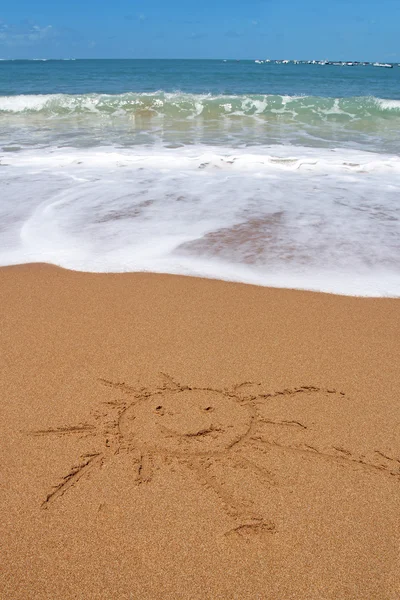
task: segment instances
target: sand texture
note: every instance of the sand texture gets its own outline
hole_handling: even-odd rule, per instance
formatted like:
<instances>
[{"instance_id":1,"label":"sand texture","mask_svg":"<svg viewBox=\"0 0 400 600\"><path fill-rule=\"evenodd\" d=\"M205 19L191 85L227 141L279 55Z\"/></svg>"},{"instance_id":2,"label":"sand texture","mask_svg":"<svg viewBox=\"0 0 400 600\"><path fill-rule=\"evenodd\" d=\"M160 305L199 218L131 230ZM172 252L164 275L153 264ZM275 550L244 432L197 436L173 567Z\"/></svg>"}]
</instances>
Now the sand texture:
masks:
<instances>
[{"instance_id":1,"label":"sand texture","mask_svg":"<svg viewBox=\"0 0 400 600\"><path fill-rule=\"evenodd\" d=\"M362 299L153 274L82 274L41 264L0 269L0 438L1 460L0 528L0 600L140 599L399 600L400 592L400 301L396 299Z\"/></svg>"}]
</instances>

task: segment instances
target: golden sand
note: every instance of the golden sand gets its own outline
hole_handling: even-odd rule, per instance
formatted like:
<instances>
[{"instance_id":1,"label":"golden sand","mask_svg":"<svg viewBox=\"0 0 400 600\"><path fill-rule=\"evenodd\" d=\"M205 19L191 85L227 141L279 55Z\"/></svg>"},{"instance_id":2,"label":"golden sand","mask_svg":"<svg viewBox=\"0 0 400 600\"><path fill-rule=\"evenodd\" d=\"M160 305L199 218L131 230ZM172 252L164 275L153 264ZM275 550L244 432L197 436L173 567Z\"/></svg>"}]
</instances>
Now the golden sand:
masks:
<instances>
[{"instance_id":1,"label":"golden sand","mask_svg":"<svg viewBox=\"0 0 400 600\"><path fill-rule=\"evenodd\" d=\"M396 299L362 299L288 290L277 290L201 279L148 274L82 274L41 264L0 269L0 398L1 402L0 593L1 600L139 599L398 600L400 596L400 301Z\"/></svg>"}]
</instances>

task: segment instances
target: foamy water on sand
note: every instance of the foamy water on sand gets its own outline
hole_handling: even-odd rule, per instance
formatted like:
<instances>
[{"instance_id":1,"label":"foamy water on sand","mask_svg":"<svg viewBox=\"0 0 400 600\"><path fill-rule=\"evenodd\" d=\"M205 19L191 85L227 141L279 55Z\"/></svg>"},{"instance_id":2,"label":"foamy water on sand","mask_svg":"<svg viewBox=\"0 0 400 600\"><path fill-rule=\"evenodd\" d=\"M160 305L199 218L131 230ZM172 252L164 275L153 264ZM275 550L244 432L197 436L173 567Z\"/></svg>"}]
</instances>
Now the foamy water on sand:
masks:
<instances>
[{"instance_id":1,"label":"foamy water on sand","mask_svg":"<svg viewBox=\"0 0 400 600\"><path fill-rule=\"evenodd\" d=\"M356 295L395 296L400 294L398 195L400 183L400 157L349 150L325 150L301 147L280 147L235 149L216 147L193 146L188 148L137 148L133 151L114 148L29 150L7 153L1 168L3 191L0 217L3 229L0 244L0 261L2 265L30 262L48 262L72 269L88 271L149 271L187 274L273 286L290 287Z\"/></svg>"}]
</instances>

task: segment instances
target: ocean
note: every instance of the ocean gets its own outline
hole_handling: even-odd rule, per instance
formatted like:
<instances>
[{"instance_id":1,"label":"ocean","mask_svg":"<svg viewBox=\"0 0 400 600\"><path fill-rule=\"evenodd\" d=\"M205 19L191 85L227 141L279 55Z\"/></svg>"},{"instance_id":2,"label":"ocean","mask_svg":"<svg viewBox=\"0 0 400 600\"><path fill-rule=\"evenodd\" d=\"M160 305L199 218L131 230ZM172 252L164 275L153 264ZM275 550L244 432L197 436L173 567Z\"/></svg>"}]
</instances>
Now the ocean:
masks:
<instances>
[{"instance_id":1,"label":"ocean","mask_svg":"<svg viewBox=\"0 0 400 600\"><path fill-rule=\"evenodd\" d=\"M99 272L146 271L192 275L262 285L366 296L400 296L400 67L347 66L265 63L216 60L63 60L0 61L0 265L45 262L76 270Z\"/></svg>"}]
</instances>

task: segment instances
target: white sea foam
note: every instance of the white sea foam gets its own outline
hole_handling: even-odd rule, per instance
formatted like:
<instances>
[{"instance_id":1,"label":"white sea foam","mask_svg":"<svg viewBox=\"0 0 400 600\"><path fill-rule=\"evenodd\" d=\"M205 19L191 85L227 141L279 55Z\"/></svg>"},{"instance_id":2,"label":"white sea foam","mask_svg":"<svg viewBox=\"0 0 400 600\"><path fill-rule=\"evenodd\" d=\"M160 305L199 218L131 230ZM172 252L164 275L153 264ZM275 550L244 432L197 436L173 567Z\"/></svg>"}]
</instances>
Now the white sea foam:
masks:
<instances>
[{"instance_id":1,"label":"white sea foam","mask_svg":"<svg viewBox=\"0 0 400 600\"><path fill-rule=\"evenodd\" d=\"M384 110L396 111L400 111L400 100L386 99L382 99L378 98L377 97L376 102L379 107Z\"/></svg>"},{"instance_id":2,"label":"white sea foam","mask_svg":"<svg viewBox=\"0 0 400 600\"><path fill-rule=\"evenodd\" d=\"M150 271L189 274L264 285L318 290L353 295L400 296L400 235L398 212L400 181L400 157L350 150L327 150L278 146L237 150L199 146L175 149L137 147L125 150L115 148L27 150L1 155L2 201L0 208L0 265L41 261L79 270L94 271Z\"/></svg>"},{"instance_id":3,"label":"white sea foam","mask_svg":"<svg viewBox=\"0 0 400 600\"><path fill-rule=\"evenodd\" d=\"M50 102L60 97L57 95L17 95L15 96L0 96L0 111L15 113L18 113L26 111L38 111L43 109Z\"/></svg>"}]
</instances>

